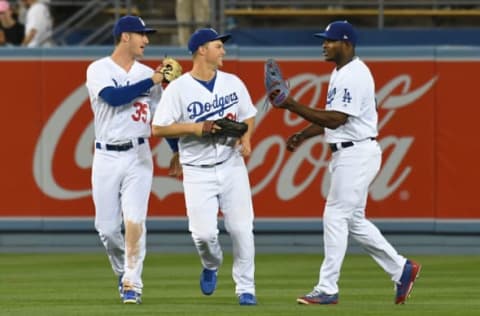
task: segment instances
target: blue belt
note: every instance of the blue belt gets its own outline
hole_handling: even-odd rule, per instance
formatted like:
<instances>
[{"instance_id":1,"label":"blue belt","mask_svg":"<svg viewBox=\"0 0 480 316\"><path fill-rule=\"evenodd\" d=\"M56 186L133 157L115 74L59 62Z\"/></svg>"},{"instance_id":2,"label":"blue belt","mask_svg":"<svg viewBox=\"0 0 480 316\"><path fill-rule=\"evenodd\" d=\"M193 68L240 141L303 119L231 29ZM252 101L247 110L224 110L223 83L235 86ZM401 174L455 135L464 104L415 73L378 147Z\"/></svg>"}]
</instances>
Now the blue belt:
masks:
<instances>
[{"instance_id":1,"label":"blue belt","mask_svg":"<svg viewBox=\"0 0 480 316\"><path fill-rule=\"evenodd\" d=\"M119 144L105 144L105 149L108 151L127 151L131 149L134 145L132 141L130 141L125 143ZM143 138L138 138L138 145L145 143L145 139ZM98 149L102 149L102 144L98 142L96 142L96 148Z\"/></svg>"},{"instance_id":2,"label":"blue belt","mask_svg":"<svg viewBox=\"0 0 480 316\"><path fill-rule=\"evenodd\" d=\"M329 145L333 153L334 152L335 152L342 148L346 148L349 147L354 146L354 142L350 141L346 142L336 143L330 143ZM369 137L368 139L372 140L372 141L376 139L375 137Z\"/></svg>"}]
</instances>

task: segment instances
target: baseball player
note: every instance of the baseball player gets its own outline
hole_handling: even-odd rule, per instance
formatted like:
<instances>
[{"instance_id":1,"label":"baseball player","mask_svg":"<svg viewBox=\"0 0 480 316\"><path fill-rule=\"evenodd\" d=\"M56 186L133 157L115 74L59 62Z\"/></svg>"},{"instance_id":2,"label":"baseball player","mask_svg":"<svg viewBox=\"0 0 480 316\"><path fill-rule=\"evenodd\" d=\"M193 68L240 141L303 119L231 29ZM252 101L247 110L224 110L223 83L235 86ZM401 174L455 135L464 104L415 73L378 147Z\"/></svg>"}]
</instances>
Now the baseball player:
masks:
<instances>
[{"instance_id":1,"label":"baseball player","mask_svg":"<svg viewBox=\"0 0 480 316\"><path fill-rule=\"evenodd\" d=\"M400 255L382 235L380 231L364 216L369 187L381 165L381 149L376 140L378 116L376 106L374 81L370 71L366 64L354 55L357 37L352 25L346 21L335 21L328 25L323 33L316 33L316 37L323 38L323 54L326 60L337 64L330 77L325 110L313 109L302 105L289 96L284 103L279 106L299 115L311 123L308 127L290 137L287 141L287 148L292 152L306 139L323 134L332 151L332 157L329 167L331 175L331 184L323 214L324 236L324 260L321 266L319 281L311 292L297 299L299 304L337 304L339 295L338 282L342 263L346 252L349 233L356 240L390 276L396 287L395 304L403 304L409 295L421 268L419 264ZM271 101L275 96L275 92L270 95Z\"/></svg>"},{"instance_id":2,"label":"baseball player","mask_svg":"<svg viewBox=\"0 0 480 316\"><path fill-rule=\"evenodd\" d=\"M141 274L146 251L146 231L145 222L153 175L153 161L148 139L151 134L151 120L154 105L158 103L162 90L160 85L164 75L137 61L144 53L145 47L149 44L148 35L156 31L146 27L141 18L133 16L124 16L115 23L113 30L115 41L115 48L111 55L95 61L88 66L86 83L94 116L95 138L95 149L92 170L92 189L95 208L95 226L104 245L114 273L119 277L119 290L124 303L129 304L140 304L143 285ZM122 219L126 236L122 235Z\"/></svg>"},{"instance_id":3,"label":"baseball player","mask_svg":"<svg viewBox=\"0 0 480 316\"><path fill-rule=\"evenodd\" d=\"M201 292L206 295L211 295L216 287L218 270L222 264L223 256L218 237L217 219L219 208L223 214L226 229L232 239L233 253L233 264L232 273L235 284L235 292L238 297L240 305L255 305L254 261L253 210L248 174L243 158L251 153L250 139L253 131L256 109L244 84L237 76L218 70L222 65L225 52L223 43L229 39L231 35L220 35L213 29L204 28L198 30L191 35L188 46L193 56L193 68L170 84L157 107L153 120L153 136L179 137L179 155L183 170L183 183L189 227L194 244L200 257L203 268L200 279ZM248 124L248 131L239 139L228 139L214 136L202 136L206 126L213 126L213 134L220 127L206 123L224 117Z\"/></svg>"}]
</instances>

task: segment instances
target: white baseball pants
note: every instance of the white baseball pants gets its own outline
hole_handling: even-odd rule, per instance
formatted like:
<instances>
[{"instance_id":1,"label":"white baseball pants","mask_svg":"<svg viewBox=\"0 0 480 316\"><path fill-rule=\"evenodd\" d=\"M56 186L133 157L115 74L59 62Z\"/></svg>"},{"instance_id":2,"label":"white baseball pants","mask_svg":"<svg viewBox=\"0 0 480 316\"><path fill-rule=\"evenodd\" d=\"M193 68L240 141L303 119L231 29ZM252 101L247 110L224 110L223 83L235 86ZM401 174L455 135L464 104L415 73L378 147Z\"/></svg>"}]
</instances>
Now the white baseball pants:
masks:
<instances>
[{"instance_id":1,"label":"white baseball pants","mask_svg":"<svg viewBox=\"0 0 480 316\"><path fill-rule=\"evenodd\" d=\"M203 267L210 269L217 269L221 266L223 259L223 254L218 238L218 213L220 208L224 218L225 227L230 236L232 241L233 259L232 276L236 285L235 290L236 294L248 293L255 294L254 271L254 259L255 251L254 246L253 221L254 217L248 172L243 159L239 154L235 154L221 165L206 168L183 165L183 181L189 226L193 241L200 257Z\"/></svg>"},{"instance_id":2,"label":"white baseball pants","mask_svg":"<svg viewBox=\"0 0 480 316\"><path fill-rule=\"evenodd\" d=\"M105 248L114 273L118 276L123 275L123 282L136 291L142 293L143 284L142 279L143 262L146 254L146 229L145 224L153 176L153 162L148 140L139 145L134 141L134 147L127 151L107 151L103 145L101 149L96 148L93 161L92 172L92 191L95 208L95 227ZM125 239L122 233L122 219L125 226Z\"/></svg>"},{"instance_id":3,"label":"white baseball pants","mask_svg":"<svg viewBox=\"0 0 480 316\"><path fill-rule=\"evenodd\" d=\"M381 163L381 150L377 142L368 140L340 150L332 154L332 159L329 166L329 170L331 174L331 182L323 217L324 237L324 260L321 266L319 281L315 289L328 294L339 293L338 282L341 268L347 248L349 234L356 240L391 277L393 281L399 281L406 259L398 253L371 222L365 218L365 209L367 201L369 186L379 170Z\"/></svg>"}]
</instances>

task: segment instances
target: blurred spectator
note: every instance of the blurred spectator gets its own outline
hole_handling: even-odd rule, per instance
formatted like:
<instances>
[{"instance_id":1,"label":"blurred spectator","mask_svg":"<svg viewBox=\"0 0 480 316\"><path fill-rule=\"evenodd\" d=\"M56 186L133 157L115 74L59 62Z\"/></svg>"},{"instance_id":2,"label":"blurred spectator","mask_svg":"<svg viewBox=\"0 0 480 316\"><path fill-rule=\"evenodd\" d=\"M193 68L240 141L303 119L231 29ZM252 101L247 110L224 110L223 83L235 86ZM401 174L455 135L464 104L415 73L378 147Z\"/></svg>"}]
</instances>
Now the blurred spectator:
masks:
<instances>
[{"instance_id":1,"label":"blurred spectator","mask_svg":"<svg viewBox=\"0 0 480 316\"><path fill-rule=\"evenodd\" d=\"M21 0L16 1L18 2L18 21L23 24L25 24L27 8L25 3ZM50 0L38 0L38 2L48 4L46 5L50 5Z\"/></svg>"},{"instance_id":2,"label":"blurred spectator","mask_svg":"<svg viewBox=\"0 0 480 316\"><path fill-rule=\"evenodd\" d=\"M339 10L343 9L343 4L344 0L338 0L336 1L331 1L332 3L326 7L330 10Z\"/></svg>"},{"instance_id":3,"label":"blurred spectator","mask_svg":"<svg viewBox=\"0 0 480 316\"><path fill-rule=\"evenodd\" d=\"M178 42L180 46L187 46L190 36L194 31L197 28L210 26L210 0L176 0L176 16L178 24Z\"/></svg>"},{"instance_id":4,"label":"blurred spectator","mask_svg":"<svg viewBox=\"0 0 480 316\"><path fill-rule=\"evenodd\" d=\"M24 25L18 22L15 17L8 1L0 0L0 46L11 45L21 45L24 37L25 28Z\"/></svg>"},{"instance_id":5,"label":"blurred spectator","mask_svg":"<svg viewBox=\"0 0 480 316\"><path fill-rule=\"evenodd\" d=\"M51 38L53 22L50 13L48 5L43 2L45 1L31 0L22 0L26 7L27 8L25 22L25 37L22 45L29 47L47 47L52 46Z\"/></svg>"}]
</instances>

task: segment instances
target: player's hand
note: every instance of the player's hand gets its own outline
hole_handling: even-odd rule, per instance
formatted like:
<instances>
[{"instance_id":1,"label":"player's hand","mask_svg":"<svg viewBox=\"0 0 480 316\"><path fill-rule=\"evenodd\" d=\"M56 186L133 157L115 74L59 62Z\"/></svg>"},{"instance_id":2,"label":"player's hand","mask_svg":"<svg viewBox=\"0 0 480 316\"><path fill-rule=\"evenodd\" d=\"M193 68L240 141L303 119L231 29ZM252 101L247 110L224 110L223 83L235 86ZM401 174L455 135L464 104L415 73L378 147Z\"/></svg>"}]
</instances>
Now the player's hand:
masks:
<instances>
[{"instance_id":1,"label":"player's hand","mask_svg":"<svg viewBox=\"0 0 480 316\"><path fill-rule=\"evenodd\" d=\"M291 96L287 96L283 102L276 105L275 108L290 109L296 102ZM268 98L271 100L275 99L278 95L279 94L279 90L275 90L268 95Z\"/></svg>"},{"instance_id":2,"label":"player's hand","mask_svg":"<svg viewBox=\"0 0 480 316\"><path fill-rule=\"evenodd\" d=\"M216 132L222 129L221 127L215 124L215 121L211 120L206 120L201 123L201 130L200 134L196 133L194 133L198 136L211 136L215 134L216 134Z\"/></svg>"},{"instance_id":3,"label":"player's hand","mask_svg":"<svg viewBox=\"0 0 480 316\"><path fill-rule=\"evenodd\" d=\"M164 75L162 71L161 70L162 66L158 66L155 70L155 71L151 79L152 79L155 84L159 84L163 82L164 80Z\"/></svg>"},{"instance_id":4,"label":"player's hand","mask_svg":"<svg viewBox=\"0 0 480 316\"><path fill-rule=\"evenodd\" d=\"M243 157L249 157L252 151L251 146L250 139L246 137L243 137L239 139L239 146L240 152Z\"/></svg>"},{"instance_id":5,"label":"player's hand","mask_svg":"<svg viewBox=\"0 0 480 316\"><path fill-rule=\"evenodd\" d=\"M179 154L178 152L174 152L172 157L170 161L170 163L168 173L169 176L179 178L183 175L183 169L181 164L179 160Z\"/></svg>"},{"instance_id":6,"label":"player's hand","mask_svg":"<svg viewBox=\"0 0 480 316\"><path fill-rule=\"evenodd\" d=\"M303 133L299 132L290 136L287 140L287 150L293 152L302 144L305 139Z\"/></svg>"}]
</instances>

